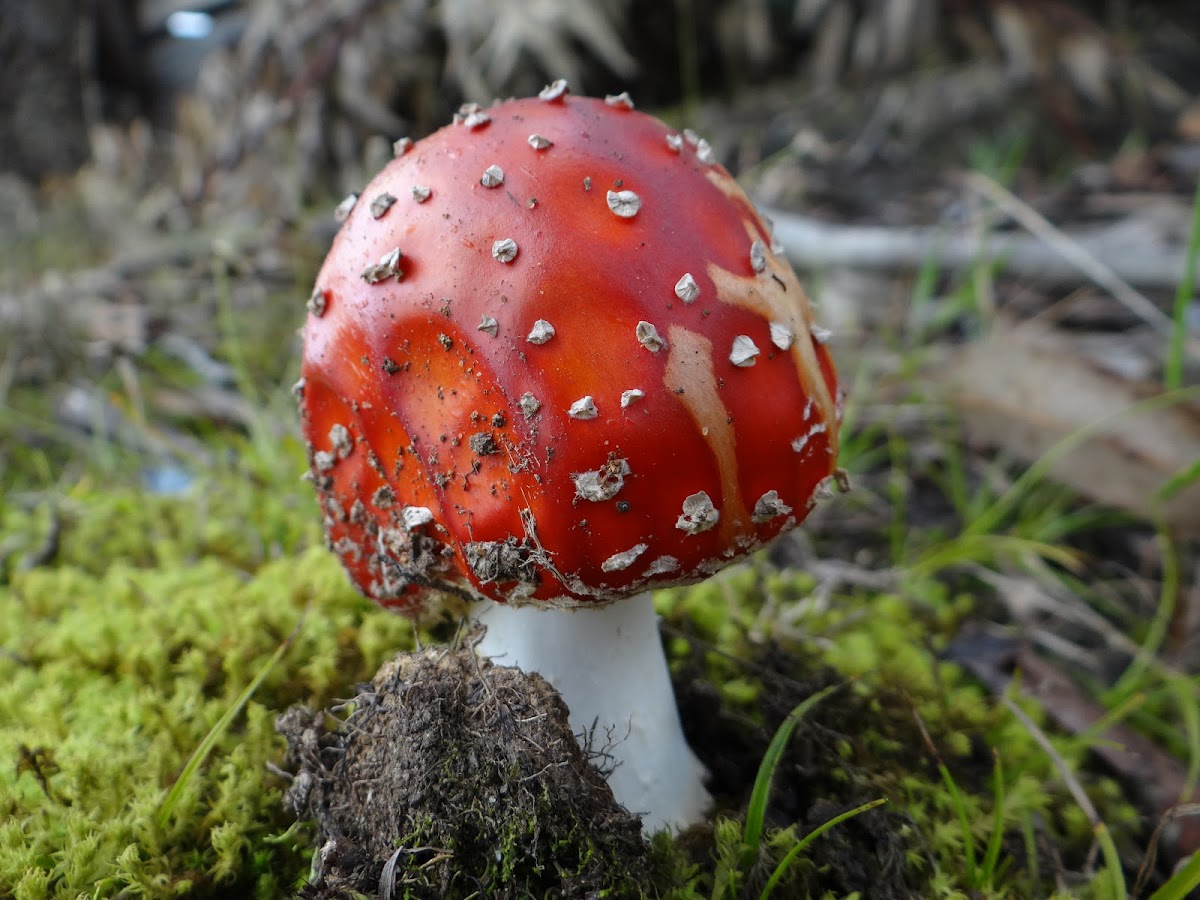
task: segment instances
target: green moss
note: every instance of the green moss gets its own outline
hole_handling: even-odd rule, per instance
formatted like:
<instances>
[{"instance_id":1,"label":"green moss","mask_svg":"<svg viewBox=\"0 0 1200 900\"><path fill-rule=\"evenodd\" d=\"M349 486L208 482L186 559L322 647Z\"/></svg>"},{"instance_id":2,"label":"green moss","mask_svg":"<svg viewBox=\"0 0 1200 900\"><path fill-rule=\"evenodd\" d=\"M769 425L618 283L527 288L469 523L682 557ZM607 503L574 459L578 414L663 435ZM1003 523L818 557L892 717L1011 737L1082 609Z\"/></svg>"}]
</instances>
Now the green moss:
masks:
<instances>
[{"instance_id":1,"label":"green moss","mask_svg":"<svg viewBox=\"0 0 1200 900\"><path fill-rule=\"evenodd\" d=\"M282 783L265 768L282 750L273 728L277 713L294 701L326 702L355 682L369 677L385 654L411 643L412 627L405 619L375 614L352 592L336 560L318 545L303 484L278 493L246 491L244 471L207 480L186 498L153 497L128 488L81 483L61 498L62 540L53 564L24 569L18 553L0 590L0 767L0 893L21 896L209 895L226 889L253 896L283 896L306 868L303 834L272 842L287 826L278 806ZM185 787L171 816L163 821L159 809L192 753L291 634L294 641ZM9 508L0 517L4 535L35 545L50 521L45 511L31 513Z\"/></svg>"}]
</instances>

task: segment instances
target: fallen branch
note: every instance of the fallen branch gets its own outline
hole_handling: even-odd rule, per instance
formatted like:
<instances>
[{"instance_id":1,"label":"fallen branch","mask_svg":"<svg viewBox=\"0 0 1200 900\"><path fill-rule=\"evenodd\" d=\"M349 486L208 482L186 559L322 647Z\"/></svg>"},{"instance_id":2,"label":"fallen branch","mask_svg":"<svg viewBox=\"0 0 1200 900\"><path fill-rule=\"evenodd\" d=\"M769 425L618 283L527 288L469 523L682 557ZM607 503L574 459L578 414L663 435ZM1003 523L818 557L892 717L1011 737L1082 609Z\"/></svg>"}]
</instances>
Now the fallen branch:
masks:
<instances>
[{"instance_id":1,"label":"fallen branch","mask_svg":"<svg viewBox=\"0 0 1200 900\"><path fill-rule=\"evenodd\" d=\"M1082 274L1107 291L1130 311L1164 334L1171 332L1172 320L1148 298L1134 289L1099 254L1091 253L1075 239L1056 226L998 182L980 173L968 173L964 178L966 185L973 191L986 198ZM1183 276L1183 261L1182 256L1175 272L1174 284Z\"/></svg>"},{"instance_id":2,"label":"fallen branch","mask_svg":"<svg viewBox=\"0 0 1200 900\"><path fill-rule=\"evenodd\" d=\"M992 231L979 236L955 226L898 228L830 223L812 217L765 207L762 211L775 222L775 237L793 264L803 268L845 267L875 270L917 269L932 260L949 269L966 269L980 263L1002 262L1006 273L1049 285L1075 285L1096 273L1082 270L1078 256L1064 257L1059 246L1049 245L1043 238L1022 233ZM1103 260L1111 277L1142 288L1174 289L1183 272L1185 249L1178 236L1187 233L1186 210L1178 216L1126 218L1111 224L1058 232L1082 253L1094 260ZM1163 328L1163 319L1154 316L1154 327Z\"/></svg>"}]
</instances>

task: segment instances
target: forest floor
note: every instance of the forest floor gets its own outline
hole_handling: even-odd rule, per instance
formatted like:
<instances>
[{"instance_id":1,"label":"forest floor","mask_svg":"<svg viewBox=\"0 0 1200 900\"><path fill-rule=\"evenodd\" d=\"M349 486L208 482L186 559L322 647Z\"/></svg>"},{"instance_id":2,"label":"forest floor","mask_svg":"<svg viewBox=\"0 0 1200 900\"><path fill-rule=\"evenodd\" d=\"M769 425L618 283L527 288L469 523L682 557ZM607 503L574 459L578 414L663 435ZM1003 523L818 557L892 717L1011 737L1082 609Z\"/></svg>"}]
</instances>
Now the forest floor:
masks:
<instances>
[{"instance_id":1,"label":"forest floor","mask_svg":"<svg viewBox=\"0 0 1200 900\"><path fill-rule=\"evenodd\" d=\"M356 854L324 844L284 807L306 729L288 709L342 707L383 665L422 666L419 647L457 646L461 623L450 614L413 625L358 598L324 545L293 404L305 297L335 229L332 194L192 216L181 181L138 182L138 128L108 131L91 166L42 190L0 177L0 343L0 793L0 894L19 896L290 896L333 896L350 889L387 896L651 896L655 897L1184 897L1200 880L1200 412L1200 311L1194 299L1200 163L1200 111L1187 105L1162 128L1133 124L1114 142L1111 113L1063 116L1060 98L985 66L960 65L861 90L802 91L790 80L652 112L703 133L767 215L826 324L847 398L841 461L854 486L768 550L701 585L656 596L686 734L709 771L717 808L709 824L646 844L611 837L612 809L598 809L572 841L513 816L502 854L467 845L453 825L414 833L388 852L391 883L380 886L375 847Z\"/></svg>"}]
</instances>

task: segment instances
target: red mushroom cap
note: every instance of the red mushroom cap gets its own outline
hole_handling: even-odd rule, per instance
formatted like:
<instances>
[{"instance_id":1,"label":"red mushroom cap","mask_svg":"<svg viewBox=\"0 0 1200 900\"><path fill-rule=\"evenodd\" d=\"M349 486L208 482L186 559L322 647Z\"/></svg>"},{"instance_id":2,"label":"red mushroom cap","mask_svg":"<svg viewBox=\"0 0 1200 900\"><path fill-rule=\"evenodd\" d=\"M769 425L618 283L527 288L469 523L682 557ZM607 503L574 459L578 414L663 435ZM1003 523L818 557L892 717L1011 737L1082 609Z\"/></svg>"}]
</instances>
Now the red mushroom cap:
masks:
<instances>
[{"instance_id":1,"label":"red mushroom cap","mask_svg":"<svg viewBox=\"0 0 1200 900\"><path fill-rule=\"evenodd\" d=\"M397 155L367 187L337 235L309 301L300 392L303 424L329 541L362 592L384 605L413 612L431 588L512 603L545 602L561 606L611 601L645 589L698 581L798 524L835 468L838 419L836 373L803 291L787 262L771 251L769 229L705 143L617 102L574 97L552 86L538 98L463 109L456 123L413 145L397 142Z\"/></svg>"}]
</instances>

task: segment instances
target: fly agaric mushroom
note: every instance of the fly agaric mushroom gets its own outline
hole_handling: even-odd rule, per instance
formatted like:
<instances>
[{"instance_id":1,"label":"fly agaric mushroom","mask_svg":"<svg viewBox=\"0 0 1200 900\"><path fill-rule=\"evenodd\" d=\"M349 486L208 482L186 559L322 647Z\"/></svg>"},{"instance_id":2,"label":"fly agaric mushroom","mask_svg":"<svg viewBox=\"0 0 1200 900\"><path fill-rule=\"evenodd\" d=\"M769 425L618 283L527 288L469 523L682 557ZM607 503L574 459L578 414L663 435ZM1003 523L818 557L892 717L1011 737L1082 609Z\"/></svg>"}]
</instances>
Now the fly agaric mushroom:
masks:
<instances>
[{"instance_id":1,"label":"fly agaric mushroom","mask_svg":"<svg viewBox=\"0 0 1200 900\"><path fill-rule=\"evenodd\" d=\"M308 305L300 395L303 424L329 543L360 590L379 604L411 615L438 591L469 600L487 629L479 652L546 677L565 697L574 725L614 757L610 784L619 803L642 815L646 831L691 825L707 811L704 771L683 737L649 592L702 580L797 525L835 475L839 413L835 370L804 293L788 263L770 250L770 230L705 143L619 102L573 97L557 82L536 98L464 108L453 124L400 151L369 185L335 238Z\"/></svg>"}]
</instances>

